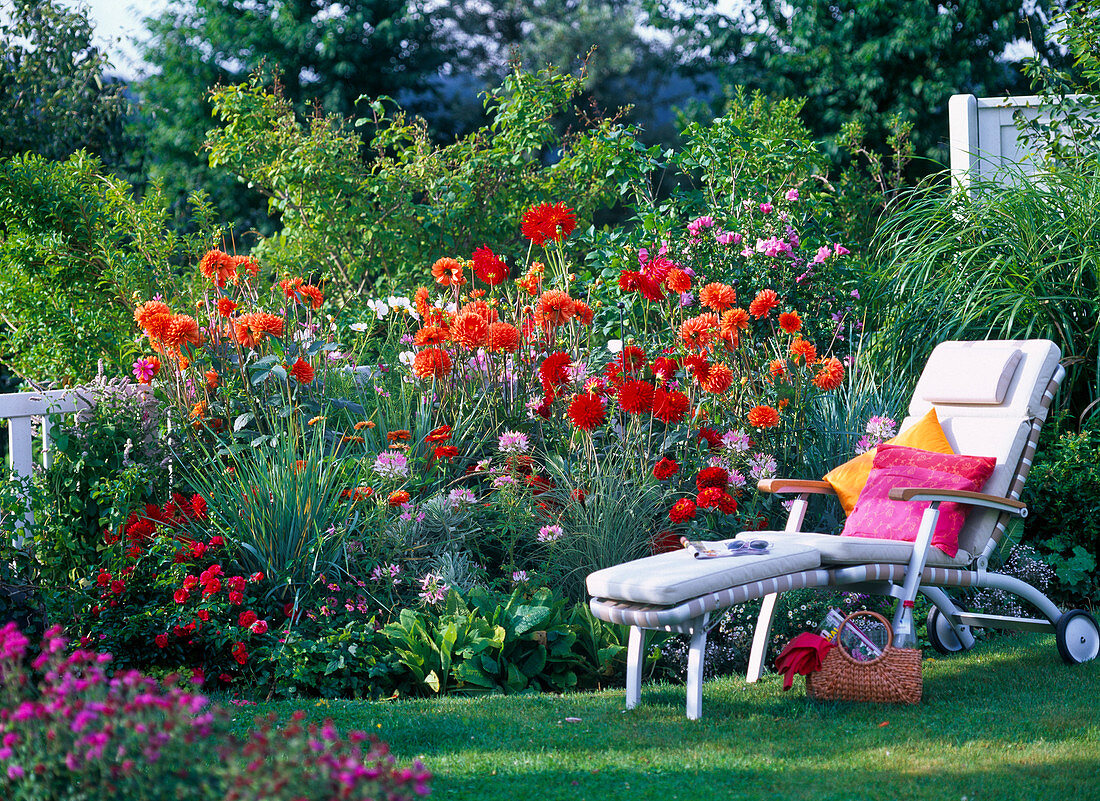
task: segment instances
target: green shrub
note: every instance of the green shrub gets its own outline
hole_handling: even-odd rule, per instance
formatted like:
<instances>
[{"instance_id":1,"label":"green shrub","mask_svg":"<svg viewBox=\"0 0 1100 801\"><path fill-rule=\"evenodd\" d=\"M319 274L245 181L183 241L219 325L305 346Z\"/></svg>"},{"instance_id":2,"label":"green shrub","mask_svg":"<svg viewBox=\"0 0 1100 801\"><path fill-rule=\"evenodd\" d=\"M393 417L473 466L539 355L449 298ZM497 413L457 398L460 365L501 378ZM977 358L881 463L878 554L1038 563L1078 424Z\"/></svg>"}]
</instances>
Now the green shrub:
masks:
<instances>
[{"instance_id":1,"label":"green shrub","mask_svg":"<svg viewBox=\"0 0 1100 801\"><path fill-rule=\"evenodd\" d=\"M1057 578L1056 594L1068 599L1086 599L1093 603L1100 600L1100 578L1095 571L1100 557L1100 429L1090 428L1079 433L1065 432L1053 441L1047 440L1036 456L1022 500L1028 505L1029 514L1024 523L1023 540L1037 548L1042 558L1054 568Z\"/></svg>"}]
</instances>

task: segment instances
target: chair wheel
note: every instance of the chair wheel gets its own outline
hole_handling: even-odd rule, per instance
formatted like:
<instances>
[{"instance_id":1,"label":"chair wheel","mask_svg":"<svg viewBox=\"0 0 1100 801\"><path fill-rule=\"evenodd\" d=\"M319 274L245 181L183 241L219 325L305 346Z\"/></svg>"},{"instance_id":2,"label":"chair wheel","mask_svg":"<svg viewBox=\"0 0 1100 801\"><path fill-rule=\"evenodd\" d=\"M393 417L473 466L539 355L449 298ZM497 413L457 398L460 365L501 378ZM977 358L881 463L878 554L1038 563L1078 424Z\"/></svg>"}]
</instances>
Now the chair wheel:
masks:
<instances>
[{"instance_id":1,"label":"chair wheel","mask_svg":"<svg viewBox=\"0 0 1100 801\"><path fill-rule=\"evenodd\" d=\"M1059 652L1063 660L1068 664L1077 664L1086 662L1096 658L1100 649L1100 628L1092 615L1082 609L1073 609L1062 614L1056 625L1056 639Z\"/></svg>"},{"instance_id":2,"label":"chair wheel","mask_svg":"<svg viewBox=\"0 0 1100 801\"><path fill-rule=\"evenodd\" d=\"M926 620L927 635L930 643L937 652L946 655L963 652L973 647L974 641L973 636L966 636L962 641L952 627L948 619L934 604L929 610ZM965 625L959 627L966 635L970 635L970 627ZM960 603L955 605L962 611L967 611Z\"/></svg>"}]
</instances>

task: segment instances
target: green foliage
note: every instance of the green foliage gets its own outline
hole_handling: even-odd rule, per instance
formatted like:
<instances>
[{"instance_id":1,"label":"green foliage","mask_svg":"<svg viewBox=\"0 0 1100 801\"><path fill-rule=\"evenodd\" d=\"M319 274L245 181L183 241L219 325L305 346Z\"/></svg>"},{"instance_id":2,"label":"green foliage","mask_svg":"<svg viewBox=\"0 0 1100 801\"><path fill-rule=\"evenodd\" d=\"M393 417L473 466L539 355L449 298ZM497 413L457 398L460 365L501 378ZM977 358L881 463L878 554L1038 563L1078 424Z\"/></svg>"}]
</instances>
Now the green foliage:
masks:
<instances>
[{"instance_id":1,"label":"green foliage","mask_svg":"<svg viewBox=\"0 0 1100 801\"><path fill-rule=\"evenodd\" d=\"M126 181L104 174L100 161L80 151L61 163L30 155L0 161L0 358L19 374L32 380L72 384L92 379L102 359L113 374L129 372L135 292L146 298L176 285L174 269L181 260L194 259L211 243L215 230L210 207L200 194L191 198L192 214L199 232L184 237L169 228L165 197L155 186L139 199Z\"/></svg>"},{"instance_id":2,"label":"green foliage","mask_svg":"<svg viewBox=\"0 0 1100 801\"><path fill-rule=\"evenodd\" d=\"M197 438L191 439L198 451L183 480L206 500L208 519L195 524L201 530L221 535L235 552L244 573L261 572L274 583L273 593L283 602L298 601L315 583L319 572L337 573L344 558L344 538L359 522L344 491L359 484L359 465L354 461L335 459L322 427L298 432L295 419L289 417L289 427L268 437L256 437L249 445L237 445L224 452L207 447Z\"/></svg>"},{"instance_id":3,"label":"green foliage","mask_svg":"<svg viewBox=\"0 0 1100 801\"><path fill-rule=\"evenodd\" d=\"M0 158L34 152L49 159L63 159L75 151L85 149L105 156L111 148L110 134L115 123L126 110L121 84L107 85L103 74L110 66L107 55L92 43L93 31L86 8L71 9L54 0L13 0L6 4L0 23L0 107L5 111L0 117Z\"/></svg>"},{"instance_id":4,"label":"green foliage","mask_svg":"<svg viewBox=\"0 0 1100 801\"><path fill-rule=\"evenodd\" d=\"M51 432L52 465L38 477L40 505L34 504L35 523L32 530L33 554L43 579L59 587L68 587L71 582L86 579L102 541L103 528L116 529L127 517L131 508L163 494L167 488L169 458L161 440L163 420L155 400L127 379L100 380L75 390L92 405L71 421L55 415Z\"/></svg>"},{"instance_id":5,"label":"green foliage","mask_svg":"<svg viewBox=\"0 0 1100 801\"><path fill-rule=\"evenodd\" d=\"M537 74L515 71L486 100L490 124L444 147L432 144L425 124L378 100L372 104L373 117L359 122L373 131L370 164L360 161L360 142L345 120L335 115L312 117L307 127L296 119L291 101L254 78L247 84L213 92L215 112L224 125L210 134L211 164L227 169L269 198L283 225L280 235L262 240L254 251L278 270L315 271L324 274L329 292L345 301L386 278L396 282L414 280L441 255L467 254L482 244L500 250L519 243L517 220L530 204L542 201L567 203L583 221L633 193L646 182L651 160L632 132L604 119L561 139L552 122L582 87L577 78L544 69Z\"/></svg>"},{"instance_id":6,"label":"green foliage","mask_svg":"<svg viewBox=\"0 0 1100 801\"><path fill-rule=\"evenodd\" d=\"M944 160L941 142L948 98L954 93L967 92L983 96L1011 94L1022 85L1013 63L1003 57L1007 46L1019 39L1032 39L1044 57L1052 49L1043 39L1047 3L1023 4L1018 0L988 2L914 3L903 0L846 1L826 0L755 0L730 9L702 0L680 3L653 2L660 12L650 19L678 39L687 69L718 72L724 83L755 86L777 97L806 97L804 119L815 136L834 141L848 121L860 120L874 151L885 149L891 116L913 122L915 153L921 159Z\"/></svg>"},{"instance_id":7,"label":"green foliage","mask_svg":"<svg viewBox=\"0 0 1100 801\"><path fill-rule=\"evenodd\" d=\"M1022 138L1047 166L1052 168L1059 164L1080 168L1081 162L1094 163L1100 153L1097 143L1100 132L1100 117L1096 113L1097 95L1100 89L1100 10L1092 3L1077 3L1055 17L1051 25L1057 32L1056 40L1067 49L1069 66L1036 56L1025 61L1024 69L1042 101L1046 114L1029 119L1020 111L1015 112L1016 123Z\"/></svg>"},{"instance_id":8,"label":"green foliage","mask_svg":"<svg viewBox=\"0 0 1100 801\"><path fill-rule=\"evenodd\" d=\"M151 177L163 182L176 210L182 210L187 195L197 187L205 188L222 217L235 222L238 231L271 233L272 223L264 212L262 199L240 191L232 176L208 166L201 153L211 114L210 89L245 82L248 75L262 66L283 85L286 99L303 115L316 104L328 112L350 115L360 95L377 96L421 87L440 64L441 53L429 45L434 35L429 15L407 0L371 0L296 2L289 0L258 0L244 5L226 0L176 0L146 22L150 34L140 53L152 70L136 87L146 113L134 123L146 142L146 167Z\"/></svg>"},{"instance_id":9,"label":"green foliage","mask_svg":"<svg viewBox=\"0 0 1100 801\"><path fill-rule=\"evenodd\" d=\"M571 609L565 600L556 598L545 587L528 594L520 588L505 597L476 587L465 599L451 591L441 607L422 610L403 609L398 619L381 630L397 657L396 683L400 692L416 694L470 693L513 693L535 690L561 692L605 680L615 671L615 659L622 653L621 636L615 628L593 622L582 603Z\"/></svg>"},{"instance_id":10,"label":"green foliage","mask_svg":"<svg viewBox=\"0 0 1100 801\"><path fill-rule=\"evenodd\" d=\"M1100 558L1100 471L1100 429L1088 428L1079 433L1067 432L1052 441L1048 440L1038 453L1022 499L1030 510L1024 526L1024 540L1037 548L1044 559L1055 568L1059 586L1056 588L1062 596L1075 599L1084 598L1093 603L1100 599L1100 584L1095 569Z\"/></svg>"}]
</instances>

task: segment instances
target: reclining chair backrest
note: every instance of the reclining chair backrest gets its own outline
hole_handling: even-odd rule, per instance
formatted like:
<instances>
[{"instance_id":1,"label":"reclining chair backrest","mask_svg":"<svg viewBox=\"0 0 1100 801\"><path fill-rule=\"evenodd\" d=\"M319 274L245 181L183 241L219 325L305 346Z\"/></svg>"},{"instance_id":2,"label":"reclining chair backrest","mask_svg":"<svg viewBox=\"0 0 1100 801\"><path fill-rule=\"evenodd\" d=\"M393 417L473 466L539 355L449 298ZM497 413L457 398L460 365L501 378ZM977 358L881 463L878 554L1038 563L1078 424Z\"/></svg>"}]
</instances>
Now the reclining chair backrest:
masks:
<instances>
[{"instance_id":1,"label":"reclining chair backrest","mask_svg":"<svg viewBox=\"0 0 1100 801\"><path fill-rule=\"evenodd\" d=\"M997 465L983 492L1018 499L1032 459L1039 432L1064 372L1059 363L1060 349L1050 340L943 342L934 349L917 384L903 429L920 419L934 406L949 444L960 454L996 457ZM959 547L976 557L991 554L1006 524L996 510L972 509L960 534Z\"/></svg>"}]
</instances>

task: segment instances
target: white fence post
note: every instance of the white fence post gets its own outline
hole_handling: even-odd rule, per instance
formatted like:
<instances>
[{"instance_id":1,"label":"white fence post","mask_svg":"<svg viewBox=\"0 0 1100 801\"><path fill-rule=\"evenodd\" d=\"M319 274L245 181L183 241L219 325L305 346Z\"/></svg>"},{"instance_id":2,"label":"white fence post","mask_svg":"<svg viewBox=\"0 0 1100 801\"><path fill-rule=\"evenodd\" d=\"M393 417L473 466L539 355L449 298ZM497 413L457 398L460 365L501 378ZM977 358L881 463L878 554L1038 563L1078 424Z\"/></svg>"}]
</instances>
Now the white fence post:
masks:
<instances>
[{"instance_id":1,"label":"white fence post","mask_svg":"<svg viewBox=\"0 0 1100 801\"><path fill-rule=\"evenodd\" d=\"M51 460L51 426L48 416L52 414L70 414L91 408L91 401L77 391L71 390L0 394L0 419L7 420L10 467L12 474L21 479L30 479L33 472L34 454L33 418L41 418L41 454L43 467L49 467ZM26 525L33 523L33 513L27 504ZM17 547L22 547L22 537L15 542Z\"/></svg>"}]
</instances>

